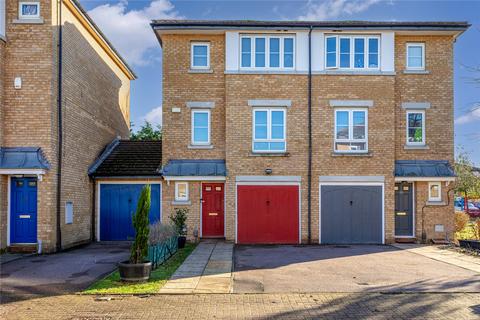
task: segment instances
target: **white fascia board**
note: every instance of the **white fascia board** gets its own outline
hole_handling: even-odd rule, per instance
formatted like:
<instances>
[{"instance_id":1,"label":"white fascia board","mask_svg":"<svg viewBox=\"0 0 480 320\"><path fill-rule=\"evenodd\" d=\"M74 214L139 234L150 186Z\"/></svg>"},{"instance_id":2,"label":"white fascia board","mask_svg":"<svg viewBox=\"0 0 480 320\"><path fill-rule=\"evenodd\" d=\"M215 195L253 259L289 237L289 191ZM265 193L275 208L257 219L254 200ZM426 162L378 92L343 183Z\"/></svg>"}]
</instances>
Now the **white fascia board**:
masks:
<instances>
[{"instance_id":1,"label":"white fascia board","mask_svg":"<svg viewBox=\"0 0 480 320\"><path fill-rule=\"evenodd\" d=\"M381 47L381 53L380 57L381 61L381 71L386 72L395 72L395 32L382 32L381 35L380 45Z\"/></svg>"},{"instance_id":2,"label":"white fascia board","mask_svg":"<svg viewBox=\"0 0 480 320\"><path fill-rule=\"evenodd\" d=\"M385 181L385 177L383 176L321 176L319 177L319 181L320 183L327 182L339 182L348 183L367 182L379 182L383 183Z\"/></svg>"},{"instance_id":3,"label":"white fascia board","mask_svg":"<svg viewBox=\"0 0 480 320\"><path fill-rule=\"evenodd\" d=\"M395 181L398 182L407 181L405 182L422 181L455 181L456 179L456 177L395 177Z\"/></svg>"},{"instance_id":4,"label":"white fascia board","mask_svg":"<svg viewBox=\"0 0 480 320\"><path fill-rule=\"evenodd\" d=\"M164 176L165 181L225 181L227 177L223 176Z\"/></svg>"},{"instance_id":5,"label":"white fascia board","mask_svg":"<svg viewBox=\"0 0 480 320\"><path fill-rule=\"evenodd\" d=\"M233 32L227 31L225 34L225 67L226 71L232 71L239 70L239 50L240 52L239 45L240 45L239 32Z\"/></svg>"},{"instance_id":6,"label":"white fascia board","mask_svg":"<svg viewBox=\"0 0 480 320\"><path fill-rule=\"evenodd\" d=\"M236 182L301 182L301 176L236 176Z\"/></svg>"}]
</instances>

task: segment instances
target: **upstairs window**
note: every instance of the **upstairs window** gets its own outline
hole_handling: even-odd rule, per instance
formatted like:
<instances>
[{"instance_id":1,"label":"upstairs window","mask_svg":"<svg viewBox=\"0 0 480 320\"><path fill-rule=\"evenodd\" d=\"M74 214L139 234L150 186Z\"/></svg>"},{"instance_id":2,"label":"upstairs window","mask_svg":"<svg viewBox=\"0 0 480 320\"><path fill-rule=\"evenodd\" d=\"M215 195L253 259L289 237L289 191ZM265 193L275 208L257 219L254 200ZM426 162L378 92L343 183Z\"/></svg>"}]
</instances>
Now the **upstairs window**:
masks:
<instances>
[{"instance_id":1,"label":"upstairs window","mask_svg":"<svg viewBox=\"0 0 480 320\"><path fill-rule=\"evenodd\" d=\"M325 67L328 69L348 69L352 70L359 69L379 69L379 62L380 58L379 49L379 44L380 38L377 36L327 36L325 39Z\"/></svg>"},{"instance_id":2,"label":"upstairs window","mask_svg":"<svg viewBox=\"0 0 480 320\"><path fill-rule=\"evenodd\" d=\"M195 42L191 44L191 68L194 69L209 69L210 67L210 43L205 43Z\"/></svg>"},{"instance_id":3,"label":"upstairs window","mask_svg":"<svg viewBox=\"0 0 480 320\"><path fill-rule=\"evenodd\" d=\"M240 67L248 69L252 68L257 69L278 69L294 69L294 37L281 35L257 36L251 36L242 36L240 43Z\"/></svg>"},{"instance_id":4,"label":"upstairs window","mask_svg":"<svg viewBox=\"0 0 480 320\"><path fill-rule=\"evenodd\" d=\"M368 150L367 140L368 132L368 127L367 110L361 109L337 109L335 112L335 129L334 148L335 152L367 152Z\"/></svg>"},{"instance_id":5,"label":"upstairs window","mask_svg":"<svg viewBox=\"0 0 480 320\"><path fill-rule=\"evenodd\" d=\"M210 145L210 110L192 110L192 120L191 118L192 125L191 132L192 130L192 142L191 140L192 145Z\"/></svg>"},{"instance_id":6,"label":"upstairs window","mask_svg":"<svg viewBox=\"0 0 480 320\"><path fill-rule=\"evenodd\" d=\"M40 17L40 3L38 2L19 2L19 19L39 19Z\"/></svg>"},{"instance_id":7,"label":"upstairs window","mask_svg":"<svg viewBox=\"0 0 480 320\"><path fill-rule=\"evenodd\" d=\"M253 152L286 152L286 113L285 109L278 109L255 109L253 112Z\"/></svg>"},{"instance_id":8,"label":"upstairs window","mask_svg":"<svg viewBox=\"0 0 480 320\"><path fill-rule=\"evenodd\" d=\"M407 111L407 145L425 145L425 112L421 110L417 111Z\"/></svg>"},{"instance_id":9,"label":"upstairs window","mask_svg":"<svg viewBox=\"0 0 480 320\"><path fill-rule=\"evenodd\" d=\"M407 43L407 54L406 61L407 59L407 64L406 68L409 70L424 70L425 68L425 44L423 43Z\"/></svg>"}]
</instances>

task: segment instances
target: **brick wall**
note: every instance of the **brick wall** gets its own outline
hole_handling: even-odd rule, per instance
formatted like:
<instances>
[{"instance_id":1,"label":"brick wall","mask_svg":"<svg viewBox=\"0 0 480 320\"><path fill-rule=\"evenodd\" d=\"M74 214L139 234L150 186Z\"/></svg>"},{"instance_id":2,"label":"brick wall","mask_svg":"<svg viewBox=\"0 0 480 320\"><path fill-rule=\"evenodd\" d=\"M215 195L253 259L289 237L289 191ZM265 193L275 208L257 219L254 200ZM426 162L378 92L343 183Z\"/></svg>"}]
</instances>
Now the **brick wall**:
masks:
<instances>
[{"instance_id":1,"label":"brick wall","mask_svg":"<svg viewBox=\"0 0 480 320\"><path fill-rule=\"evenodd\" d=\"M0 248L4 248L6 246L7 234L7 192L6 177L0 175L0 239ZM5 63L4 59L5 47L5 41L0 38L0 146L4 145L3 144L3 116L4 112L3 93L4 79L3 81L4 73L4 67Z\"/></svg>"}]
</instances>

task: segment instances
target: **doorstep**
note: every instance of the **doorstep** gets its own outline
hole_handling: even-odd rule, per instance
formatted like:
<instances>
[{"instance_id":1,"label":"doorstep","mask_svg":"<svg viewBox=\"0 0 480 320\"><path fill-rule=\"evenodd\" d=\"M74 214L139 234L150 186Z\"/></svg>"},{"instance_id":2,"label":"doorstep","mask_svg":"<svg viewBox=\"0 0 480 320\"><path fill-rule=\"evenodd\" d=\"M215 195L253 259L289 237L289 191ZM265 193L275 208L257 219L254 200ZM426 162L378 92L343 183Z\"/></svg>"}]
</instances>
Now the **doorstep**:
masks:
<instances>
[{"instance_id":1,"label":"doorstep","mask_svg":"<svg viewBox=\"0 0 480 320\"><path fill-rule=\"evenodd\" d=\"M232 272L233 244L222 241L202 241L192 253L188 257L167 282L160 290L159 293L166 294L180 294L203 293L230 293L232 288Z\"/></svg>"},{"instance_id":2,"label":"doorstep","mask_svg":"<svg viewBox=\"0 0 480 320\"><path fill-rule=\"evenodd\" d=\"M396 237L395 240L396 243L416 243L416 237Z\"/></svg>"},{"instance_id":3,"label":"doorstep","mask_svg":"<svg viewBox=\"0 0 480 320\"><path fill-rule=\"evenodd\" d=\"M7 251L11 253L36 253L38 249L37 248L37 244L35 243L31 243L33 244L12 244L7 247Z\"/></svg>"}]
</instances>

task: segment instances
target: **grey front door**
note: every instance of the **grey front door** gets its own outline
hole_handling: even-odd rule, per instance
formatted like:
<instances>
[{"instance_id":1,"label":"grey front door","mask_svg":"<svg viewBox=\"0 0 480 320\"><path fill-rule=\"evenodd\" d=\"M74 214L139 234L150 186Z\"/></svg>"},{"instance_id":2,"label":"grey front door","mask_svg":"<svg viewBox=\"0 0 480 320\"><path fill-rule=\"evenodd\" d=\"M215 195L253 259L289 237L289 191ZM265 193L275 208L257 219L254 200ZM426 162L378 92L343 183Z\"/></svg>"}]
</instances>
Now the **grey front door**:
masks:
<instances>
[{"instance_id":1,"label":"grey front door","mask_svg":"<svg viewBox=\"0 0 480 320\"><path fill-rule=\"evenodd\" d=\"M378 244L383 242L382 219L382 186L356 186L334 185L323 185L321 189L321 244Z\"/></svg>"},{"instance_id":2,"label":"grey front door","mask_svg":"<svg viewBox=\"0 0 480 320\"><path fill-rule=\"evenodd\" d=\"M396 183L395 186L395 236L414 236L413 231L413 187L412 183Z\"/></svg>"}]
</instances>

